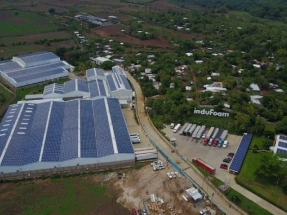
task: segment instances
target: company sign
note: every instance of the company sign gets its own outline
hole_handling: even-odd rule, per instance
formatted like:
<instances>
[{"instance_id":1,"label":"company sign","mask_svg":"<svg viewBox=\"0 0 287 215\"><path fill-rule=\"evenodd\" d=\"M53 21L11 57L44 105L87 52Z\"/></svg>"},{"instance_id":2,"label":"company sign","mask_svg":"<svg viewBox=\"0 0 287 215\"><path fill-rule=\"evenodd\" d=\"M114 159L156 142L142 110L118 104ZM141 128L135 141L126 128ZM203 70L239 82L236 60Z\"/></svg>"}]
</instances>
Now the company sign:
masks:
<instances>
[{"instance_id":1,"label":"company sign","mask_svg":"<svg viewBox=\"0 0 287 215\"><path fill-rule=\"evenodd\" d=\"M229 117L229 113L223 112L215 112L214 109L207 110L203 109L202 110L194 109L194 114L207 115L211 115L221 117Z\"/></svg>"}]
</instances>

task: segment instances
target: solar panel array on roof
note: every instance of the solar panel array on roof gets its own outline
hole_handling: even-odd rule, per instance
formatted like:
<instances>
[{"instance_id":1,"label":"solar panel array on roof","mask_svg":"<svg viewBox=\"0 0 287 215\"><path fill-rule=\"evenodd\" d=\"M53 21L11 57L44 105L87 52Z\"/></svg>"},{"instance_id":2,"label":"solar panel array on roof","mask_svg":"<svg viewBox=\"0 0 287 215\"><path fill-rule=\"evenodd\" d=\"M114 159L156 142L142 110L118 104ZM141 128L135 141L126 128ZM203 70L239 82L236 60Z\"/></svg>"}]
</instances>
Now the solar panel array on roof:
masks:
<instances>
[{"instance_id":1,"label":"solar panel array on roof","mask_svg":"<svg viewBox=\"0 0 287 215\"><path fill-rule=\"evenodd\" d=\"M235 154L231 164L229 168L229 170L235 172L235 173L239 173L240 170L244 160L246 154L252 139L252 134L250 134L244 133L240 143Z\"/></svg>"},{"instance_id":2,"label":"solar panel array on roof","mask_svg":"<svg viewBox=\"0 0 287 215\"><path fill-rule=\"evenodd\" d=\"M55 83L53 84L52 84L45 86L43 94L46 95L53 93L62 94L63 94L64 87L63 84L59 84Z\"/></svg>"},{"instance_id":3,"label":"solar panel array on roof","mask_svg":"<svg viewBox=\"0 0 287 215\"><path fill-rule=\"evenodd\" d=\"M88 82L90 94L90 98L93 98L99 96L100 94L98 86L98 82L95 80L91 81Z\"/></svg>"},{"instance_id":4,"label":"solar panel array on roof","mask_svg":"<svg viewBox=\"0 0 287 215\"><path fill-rule=\"evenodd\" d=\"M125 123L118 100L110 98L104 98L93 100L76 100L65 102L54 101L35 104L26 103L10 106L3 119L0 125L1 134L0 139L0 153L1 155L0 166L22 168L21 166L41 162L47 162L54 166L54 162L60 162L79 158L99 158L117 153L129 153L132 157L134 152ZM44 167L39 163L39 170ZM12 131L11 138L8 138ZM3 131L4 127L8 129ZM129 158L134 159L134 157Z\"/></svg>"},{"instance_id":5,"label":"solar panel array on roof","mask_svg":"<svg viewBox=\"0 0 287 215\"><path fill-rule=\"evenodd\" d=\"M114 99L109 99L108 101L110 112L112 122L114 130L115 137L116 139L118 150L119 153L131 153L133 152L133 148L131 143L127 128L126 126L121 126L125 124L124 118L121 111L120 105L118 99L116 99L112 98Z\"/></svg>"},{"instance_id":6,"label":"solar panel array on roof","mask_svg":"<svg viewBox=\"0 0 287 215\"><path fill-rule=\"evenodd\" d=\"M287 155L287 150L279 149L278 147L277 152L277 153Z\"/></svg>"},{"instance_id":7,"label":"solar panel array on roof","mask_svg":"<svg viewBox=\"0 0 287 215\"><path fill-rule=\"evenodd\" d=\"M18 58L24 62L26 63L30 63L42 61L48 61L54 59L58 59L59 57L53 53L51 52L39 52L41 53L37 52L39 53L35 53L20 55L16 57Z\"/></svg>"},{"instance_id":8,"label":"solar panel array on roof","mask_svg":"<svg viewBox=\"0 0 287 215\"><path fill-rule=\"evenodd\" d=\"M86 81L82 80L78 80L77 85L78 83L78 91L87 92L89 92L88 83Z\"/></svg>"},{"instance_id":9,"label":"solar panel array on roof","mask_svg":"<svg viewBox=\"0 0 287 215\"><path fill-rule=\"evenodd\" d=\"M95 122L93 117L91 117L91 113L93 113L93 104L91 101L87 100L81 100L80 105L80 120L81 148L81 157L88 157L86 158L93 157L97 157L97 149L95 131Z\"/></svg>"},{"instance_id":10,"label":"solar panel array on roof","mask_svg":"<svg viewBox=\"0 0 287 215\"><path fill-rule=\"evenodd\" d=\"M94 68L86 70L86 75L88 78L91 77L96 76L105 77L104 71L101 69L97 68Z\"/></svg>"},{"instance_id":11,"label":"solar panel array on roof","mask_svg":"<svg viewBox=\"0 0 287 215\"><path fill-rule=\"evenodd\" d=\"M280 135L279 138L279 139L284 140L286 140L287 142L287 136Z\"/></svg>"},{"instance_id":12,"label":"solar panel array on roof","mask_svg":"<svg viewBox=\"0 0 287 215\"><path fill-rule=\"evenodd\" d=\"M124 75L121 75L121 78L124 85L127 90L132 90L132 89L127 79Z\"/></svg>"},{"instance_id":13,"label":"solar panel array on roof","mask_svg":"<svg viewBox=\"0 0 287 215\"><path fill-rule=\"evenodd\" d=\"M283 148L287 148L287 143L280 141L279 140L278 146Z\"/></svg>"},{"instance_id":14,"label":"solar panel array on roof","mask_svg":"<svg viewBox=\"0 0 287 215\"><path fill-rule=\"evenodd\" d=\"M103 80L96 80L98 81L98 85L99 87L100 93L102 96L106 96L106 91L104 85Z\"/></svg>"},{"instance_id":15,"label":"solar panel array on roof","mask_svg":"<svg viewBox=\"0 0 287 215\"><path fill-rule=\"evenodd\" d=\"M117 89L115 85L115 83L111 74L110 74L106 76L110 89L110 91L116 91Z\"/></svg>"},{"instance_id":16,"label":"solar panel array on roof","mask_svg":"<svg viewBox=\"0 0 287 215\"><path fill-rule=\"evenodd\" d=\"M114 153L111 136L107 115L105 104L105 100L103 99L98 99L93 101L93 107L95 124L96 140L97 149L97 153L98 157L102 157L108 155L110 155ZM99 123L96 122L101 122Z\"/></svg>"},{"instance_id":17,"label":"solar panel array on roof","mask_svg":"<svg viewBox=\"0 0 287 215\"><path fill-rule=\"evenodd\" d=\"M71 80L64 83L64 93L68 93L72 92L76 90L76 85L75 80Z\"/></svg>"},{"instance_id":18,"label":"solar panel array on roof","mask_svg":"<svg viewBox=\"0 0 287 215\"><path fill-rule=\"evenodd\" d=\"M14 70L22 68L19 64L11 60L8 61L0 62L0 71L5 72L7 72L11 70Z\"/></svg>"}]
</instances>

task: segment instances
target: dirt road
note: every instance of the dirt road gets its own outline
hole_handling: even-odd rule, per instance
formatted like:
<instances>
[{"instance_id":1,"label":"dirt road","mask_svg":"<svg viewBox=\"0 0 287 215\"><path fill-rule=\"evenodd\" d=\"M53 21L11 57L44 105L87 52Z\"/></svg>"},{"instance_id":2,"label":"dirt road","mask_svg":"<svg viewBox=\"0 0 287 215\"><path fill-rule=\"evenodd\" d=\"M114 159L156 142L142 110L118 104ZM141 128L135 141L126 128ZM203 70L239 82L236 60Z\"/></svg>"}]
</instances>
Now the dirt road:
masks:
<instances>
[{"instance_id":1,"label":"dirt road","mask_svg":"<svg viewBox=\"0 0 287 215\"><path fill-rule=\"evenodd\" d=\"M172 153L170 147L167 142L164 141L151 123L147 116L145 112L144 105L144 98L140 87L136 80L127 72L126 73L128 78L132 84L134 88L136 93L136 97L137 109L140 123L145 133L157 143L173 161L179 165L183 169L212 199L217 206L227 214L234 215L247 214L232 203L228 201L224 195L219 192L208 182L206 178L199 174L196 170L185 163L176 153ZM250 192L244 188L234 183L230 183L231 187L238 191L240 193L249 198L253 201L257 200L256 201L259 205L273 214L282 215L287 214L278 208Z\"/></svg>"}]
</instances>

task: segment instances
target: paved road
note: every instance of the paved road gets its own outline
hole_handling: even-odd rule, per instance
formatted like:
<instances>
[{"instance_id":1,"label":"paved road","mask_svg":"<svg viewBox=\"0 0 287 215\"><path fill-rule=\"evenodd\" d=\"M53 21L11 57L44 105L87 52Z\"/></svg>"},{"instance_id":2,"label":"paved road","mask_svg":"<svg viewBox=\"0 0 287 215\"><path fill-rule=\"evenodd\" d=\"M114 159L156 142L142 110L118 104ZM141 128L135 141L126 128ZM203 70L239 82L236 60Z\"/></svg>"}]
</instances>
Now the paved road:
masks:
<instances>
[{"instance_id":1,"label":"paved road","mask_svg":"<svg viewBox=\"0 0 287 215\"><path fill-rule=\"evenodd\" d=\"M165 152L168 156L184 170L210 197L216 205L226 213L232 215L247 214L244 212L231 202L228 201L225 196L221 193L211 184L209 180L202 176L200 172L193 167L184 162L178 154L172 152L170 146L162 137L152 124L149 119L145 112L144 105L144 98L140 87L137 81L127 72L126 73L128 78L132 84L135 90L137 96L136 98L137 108L139 120L146 135L153 139ZM273 214L278 215L286 215L287 213L278 208L261 198L255 195L249 191L242 187L237 184L234 179L230 181L230 186L234 189L240 193L258 204Z\"/></svg>"}]
</instances>

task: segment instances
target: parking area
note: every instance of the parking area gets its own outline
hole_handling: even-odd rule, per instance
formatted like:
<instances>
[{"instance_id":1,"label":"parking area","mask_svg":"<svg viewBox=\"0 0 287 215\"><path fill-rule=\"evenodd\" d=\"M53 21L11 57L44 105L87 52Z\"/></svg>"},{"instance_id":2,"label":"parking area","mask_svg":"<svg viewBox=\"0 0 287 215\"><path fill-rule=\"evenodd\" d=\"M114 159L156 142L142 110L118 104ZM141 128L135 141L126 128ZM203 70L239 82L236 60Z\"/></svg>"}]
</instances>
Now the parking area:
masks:
<instances>
[{"instance_id":1,"label":"parking area","mask_svg":"<svg viewBox=\"0 0 287 215\"><path fill-rule=\"evenodd\" d=\"M199 158L211 166L216 167L216 177L217 177L224 181L229 174L228 170L224 170L219 168L222 163L223 159L227 156L228 153L235 152L239 144L242 137L240 136L228 134L227 139L229 142L228 148L223 148L215 147L207 145L207 146L203 145L203 138L199 139L193 138L189 136L180 135L179 132L173 134L173 130L168 125L162 130L168 138L176 138L176 149L178 153L185 156L190 160L195 157ZM206 129L205 134L209 131Z\"/></svg>"}]
</instances>

